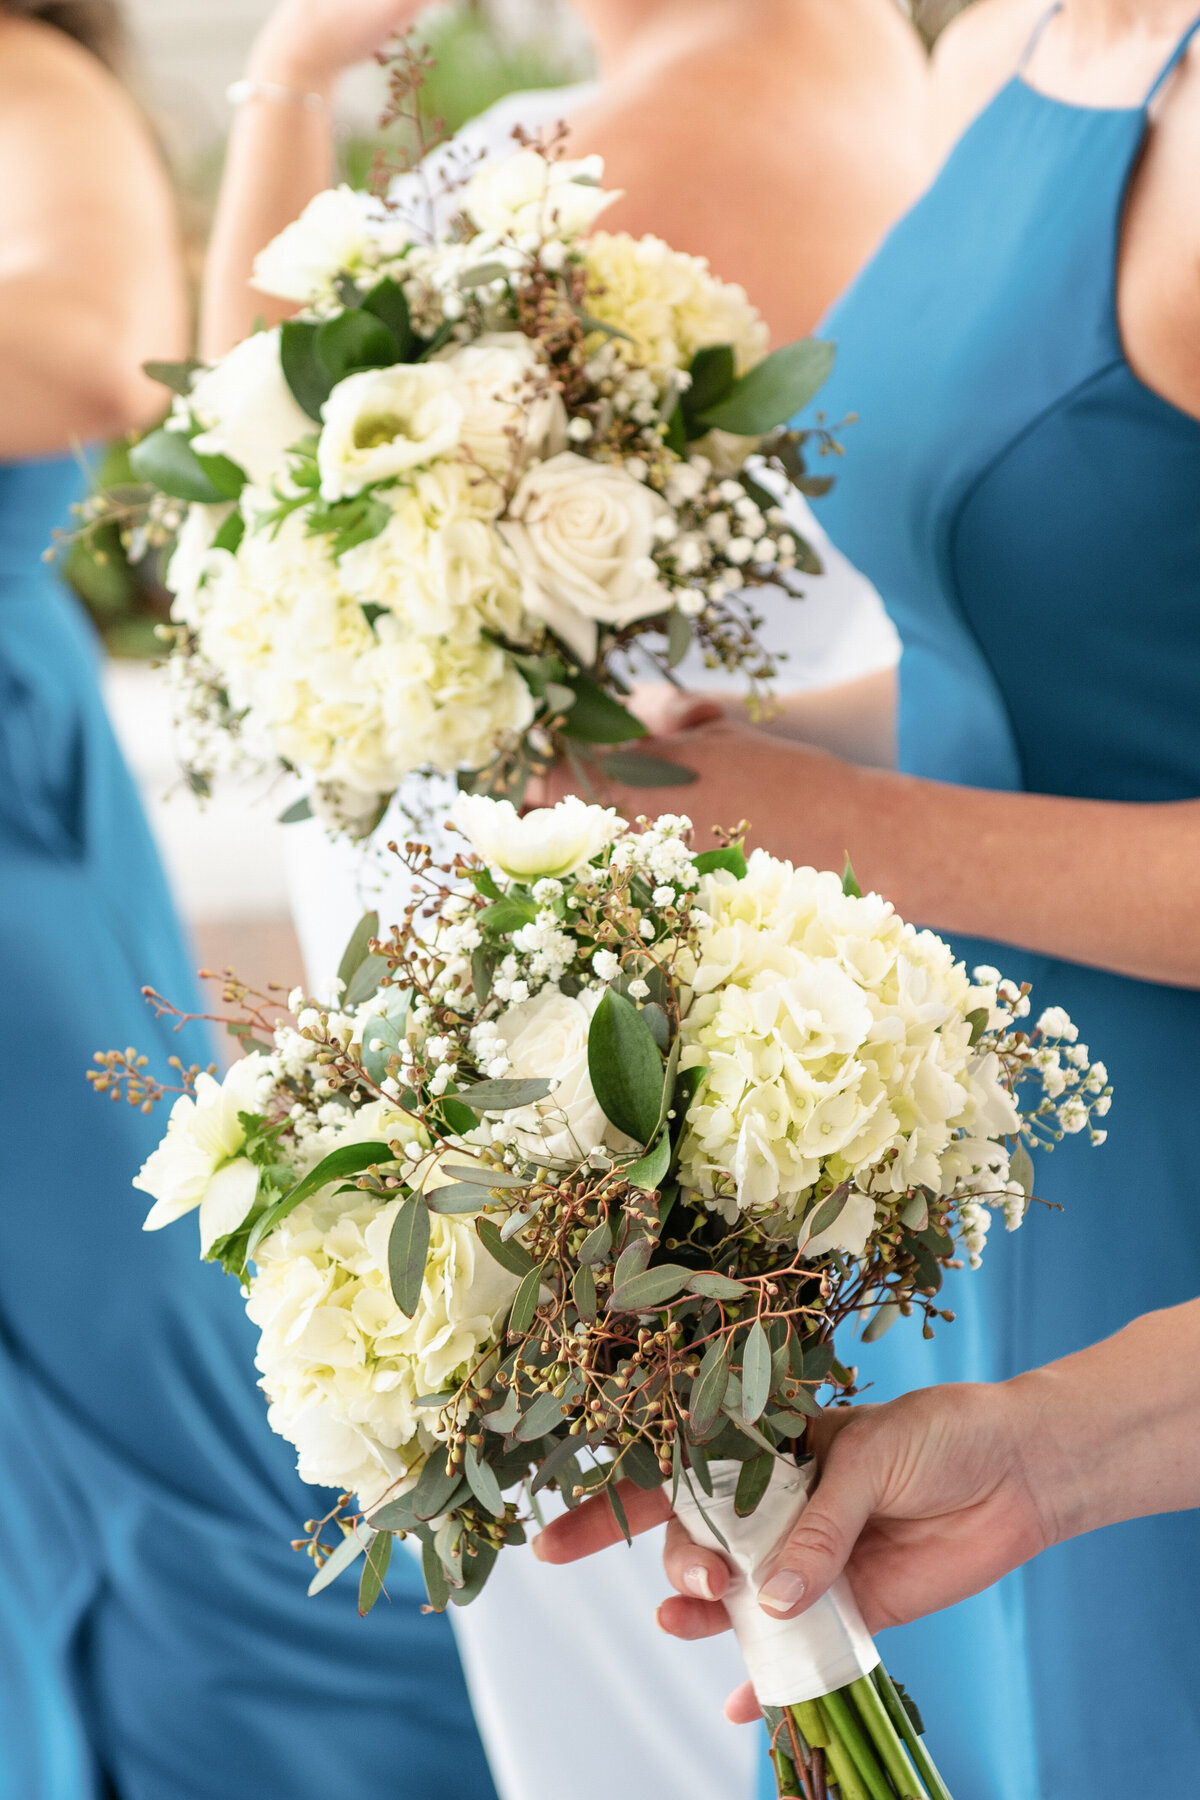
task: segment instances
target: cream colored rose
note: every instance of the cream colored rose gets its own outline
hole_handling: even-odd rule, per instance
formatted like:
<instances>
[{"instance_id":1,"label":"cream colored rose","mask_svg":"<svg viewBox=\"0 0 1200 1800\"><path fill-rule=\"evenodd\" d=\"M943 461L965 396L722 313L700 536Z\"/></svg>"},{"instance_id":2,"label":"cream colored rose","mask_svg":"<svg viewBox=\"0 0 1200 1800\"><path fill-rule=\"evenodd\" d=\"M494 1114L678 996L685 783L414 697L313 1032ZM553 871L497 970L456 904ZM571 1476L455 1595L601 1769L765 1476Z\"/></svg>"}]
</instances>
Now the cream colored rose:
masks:
<instances>
[{"instance_id":1,"label":"cream colored rose","mask_svg":"<svg viewBox=\"0 0 1200 1800\"><path fill-rule=\"evenodd\" d=\"M410 241L407 228L373 196L344 186L318 193L302 213L262 250L254 261L251 285L263 292L304 305L331 296L337 275L359 271L365 261L399 255Z\"/></svg>"},{"instance_id":2,"label":"cream colored rose","mask_svg":"<svg viewBox=\"0 0 1200 1800\"><path fill-rule=\"evenodd\" d=\"M565 451L529 472L517 487L507 518L498 525L518 565L527 612L544 621L586 665L596 660L599 623L619 628L670 609L674 599L658 578L652 558L655 523L671 514L665 499L621 470Z\"/></svg>"},{"instance_id":3,"label":"cream colored rose","mask_svg":"<svg viewBox=\"0 0 1200 1800\"><path fill-rule=\"evenodd\" d=\"M480 230L501 236L575 237L589 230L600 214L620 196L619 192L602 190L598 185L603 173L603 160L598 156L552 162L532 149L521 149L510 155L489 160L479 168L464 187L458 203Z\"/></svg>"},{"instance_id":4,"label":"cream colored rose","mask_svg":"<svg viewBox=\"0 0 1200 1800\"><path fill-rule=\"evenodd\" d=\"M144 1221L144 1230L157 1230L199 1207L202 1251L242 1223L254 1202L258 1183L258 1169L240 1154L246 1139L239 1113L258 1113L271 1080L262 1055L256 1052L234 1063L220 1084L205 1072L197 1077L194 1098L183 1094L173 1105L164 1139L148 1158L132 1184L156 1201Z\"/></svg>"},{"instance_id":5,"label":"cream colored rose","mask_svg":"<svg viewBox=\"0 0 1200 1800\"><path fill-rule=\"evenodd\" d=\"M549 385L549 369L533 342L520 332L485 335L471 344L445 350L437 360L453 374L453 391L464 411L460 443L470 460L498 478L506 479L532 456L544 458L566 448L566 413L559 393Z\"/></svg>"},{"instance_id":6,"label":"cream colored rose","mask_svg":"<svg viewBox=\"0 0 1200 1800\"><path fill-rule=\"evenodd\" d=\"M287 450L314 430L313 424L294 399L284 377L280 360L280 333L278 328L255 334L239 343L230 353L195 381L189 397L190 408L203 429L191 442L200 454L225 456L241 467L253 484L268 489L287 474Z\"/></svg>"},{"instance_id":7,"label":"cream colored rose","mask_svg":"<svg viewBox=\"0 0 1200 1800\"><path fill-rule=\"evenodd\" d=\"M486 796L459 794L452 815L478 855L494 869L526 884L540 877L563 878L585 867L625 829L617 811L586 804L576 796L569 796L551 808L538 808L520 816L510 801L498 801Z\"/></svg>"},{"instance_id":8,"label":"cream colored rose","mask_svg":"<svg viewBox=\"0 0 1200 1800\"><path fill-rule=\"evenodd\" d=\"M352 374L337 385L324 404L317 458L323 499L332 500L359 493L366 485L408 473L458 449L465 412L454 392L453 376L444 363L404 364Z\"/></svg>"}]
</instances>

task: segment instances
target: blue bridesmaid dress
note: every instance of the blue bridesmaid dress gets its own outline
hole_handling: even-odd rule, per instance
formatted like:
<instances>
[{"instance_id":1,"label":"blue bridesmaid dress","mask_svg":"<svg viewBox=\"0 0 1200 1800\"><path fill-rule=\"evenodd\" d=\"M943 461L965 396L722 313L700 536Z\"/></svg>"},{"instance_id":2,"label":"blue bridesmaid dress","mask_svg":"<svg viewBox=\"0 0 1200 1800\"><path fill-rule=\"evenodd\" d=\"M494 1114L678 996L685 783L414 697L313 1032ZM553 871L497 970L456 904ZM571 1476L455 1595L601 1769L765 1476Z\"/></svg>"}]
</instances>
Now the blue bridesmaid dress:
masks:
<instances>
[{"instance_id":1,"label":"blue bridesmaid dress","mask_svg":"<svg viewBox=\"0 0 1200 1800\"><path fill-rule=\"evenodd\" d=\"M73 464L57 459L0 466L0 1007L7 1051L0 1091L0 1486L4 1531L0 1570L0 1800L325 1800L338 1793L374 1800L492 1800L494 1794L446 1619L421 1616L422 1582L406 1555L393 1560L387 1603L360 1622L353 1580L307 1600L308 1562L288 1549L304 1518L324 1512L333 1497L299 1482L290 1446L269 1431L253 1365L255 1338L233 1284L199 1261L195 1233L185 1225L149 1237L140 1230L147 1202L129 1184L165 1123L98 1097L83 1081L95 1049L137 1043L163 1075L169 1053L205 1063L210 1047L198 1027L173 1036L140 999L143 982L189 1005L193 983L159 865L100 703L94 641L80 611L39 559L78 486Z\"/></svg>"},{"instance_id":2,"label":"blue bridesmaid dress","mask_svg":"<svg viewBox=\"0 0 1200 1800\"><path fill-rule=\"evenodd\" d=\"M1200 797L1200 423L1148 388L1129 367L1118 331L1115 282L1123 201L1149 126L1150 110L1199 26L1196 21L1141 107L1108 110L1067 104L1034 90L1022 68L966 132L930 190L896 228L826 323L839 357L820 406L833 420L854 411L844 467L821 516L834 542L876 583L901 633L900 767L920 777L980 787L1144 804ZM1117 1526L1054 1549L972 1602L881 1637L881 1653L922 1704L933 1750L956 1800L1097 1800L1101 1794L1196 1795L1200 1782L1200 1514L1182 1514ZM871 1400L941 1381L999 1380L1105 1337L1138 1314L1200 1295L1199 992L1134 980L1004 945L959 940L959 954L1034 983L1034 1007L1065 1005L1115 1084L1105 1146L1070 1138L1039 1162L1036 1191L1063 1211L1035 1210L1012 1237L997 1215L980 1272L950 1279L946 1302L958 1315L928 1343L912 1320L855 1354Z\"/></svg>"}]
</instances>

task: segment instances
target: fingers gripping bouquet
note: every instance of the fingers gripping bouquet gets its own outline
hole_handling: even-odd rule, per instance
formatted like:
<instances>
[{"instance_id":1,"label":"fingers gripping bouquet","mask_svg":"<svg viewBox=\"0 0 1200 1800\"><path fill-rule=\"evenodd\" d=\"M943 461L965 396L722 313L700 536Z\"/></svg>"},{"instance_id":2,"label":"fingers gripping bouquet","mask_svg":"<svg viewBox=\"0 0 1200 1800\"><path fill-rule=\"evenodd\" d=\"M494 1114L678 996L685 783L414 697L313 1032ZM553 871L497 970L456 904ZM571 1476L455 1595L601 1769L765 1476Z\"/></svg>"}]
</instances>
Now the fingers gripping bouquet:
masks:
<instances>
[{"instance_id":1,"label":"fingers gripping bouquet","mask_svg":"<svg viewBox=\"0 0 1200 1800\"><path fill-rule=\"evenodd\" d=\"M611 748L645 734L621 700L631 647L666 671L697 641L711 664L742 671L754 692L775 672L747 594L768 582L794 590L798 572L821 567L745 464L752 451L809 493L829 485L805 475L802 434L783 427L825 379L833 348L807 340L768 354L766 328L744 294L661 241L591 230L616 195L602 190L600 159L564 160L556 142L526 144L469 175L424 225L389 201L344 188L322 194L258 258L257 286L301 305L299 317L246 339L214 367L154 366L178 390L171 418L133 450L134 470L156 492L151 521L179 532L167 579L175 594L172 658L182 757L198 792L238 757L300 773L309 793L290 817L316 811L356 837L372 830L400 782L411 773L459 774L463 786L520 798L529 775L560 754L601 762L609 778L671 784L689 772Z\"/></svg>"},{"instance_id":2,"label":"fingers gripping bouquet","mask_svg":"<svg viewBox=\"0 0 1200 1800\"><path fill-rule=\"evenodd\" d=\"M150 1229L199 1206L202 1251L244 1281L273 1427L296 1444L302 1476L339 1489L349 1510L310 1526L317 1589L360 1557L362 1610L379 1596L396 1533L419 1539L432 1606L470 1602L505 1545L522 1541L531 1496L556 1488L569 1506L601 1489L623 1523L618 1481L669 1486L685 1523L753 1579L806 1500L805 1432L822 1390L848 1396L854 1375L838 1358L838 1328L919 1310L931 1332L943 1269L980 1258L993 1206L1016 1228L1028 1209L1028 1144L1091 1128L1110 1103L1105 1076L1059 1011L1027 1028L1028 995L987 969L968 975L939 937L908 927L877 894L733 843L693 856L686 819L668 816L629 830L613 812L572 800L520 819L509 803L460 795L457 818L474 851L445 870L414 848L409 857L425 895L386 939L369 916L348 950L335 1003L271 1020L252 995L236 1028L251 1047L222 1082L194 1072L137 1184L154 1197ZM730 1609L772 1725L782 1793L939 1797L944 1791L845 1589L797 1621L767 1620L743 1580ZM94 1080L141 1103L159 1093L131 1055L110 1054Z\"/></svg>"}]
</instances>

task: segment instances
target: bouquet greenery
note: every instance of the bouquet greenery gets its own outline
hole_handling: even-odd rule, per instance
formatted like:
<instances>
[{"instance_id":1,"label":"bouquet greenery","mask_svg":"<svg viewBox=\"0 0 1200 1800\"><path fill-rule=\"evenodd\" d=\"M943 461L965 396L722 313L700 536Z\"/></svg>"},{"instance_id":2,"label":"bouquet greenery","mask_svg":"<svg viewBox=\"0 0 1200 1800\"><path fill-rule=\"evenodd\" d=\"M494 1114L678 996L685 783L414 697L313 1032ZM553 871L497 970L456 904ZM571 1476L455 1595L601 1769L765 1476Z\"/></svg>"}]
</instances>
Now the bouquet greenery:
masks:
<instances>
[{"instance_id":1,"label":"bouquet greenery","mask_svg":"<svg viewBox=\"0 0 1200 1800\"><path fill-rule=\"evenodd\" d=\"M971 977L940 938L905 924L886 901L833 874L793 866L731 840L694 855L686 819L669 815L628 828L614 812L573 799L522 818L508 802L461 794L456 818L473 851L442 867L416 845L407 852L417 896L390 935L369 915L350 944L331 1004L290 996L290 1011L234 985L244 1055L224 1077L188 1070L164 1137L135 1183L155 1198L148 1229L198 1208L202 1251L243 1282L273 1427L296 1444L301 1475L342 1494L337 1510L308 1528L317 1590L359 1558L362 1611L381 1594L396 1533L419 1539L431 1605L468 1604L506 1545L522 1541L531 1497L551 1487L571 1506L599 1489L624 1521L619 1481L669 1486L690 1530L729 1551L751 1598L734 1623L773 1726L782 1793L939 1797L944 1791L844 1589L799 1621L770 1621L752 1602L755 1573L805 1500L804 1437L823 1390L845 1400L854 1388L836 1334L856 1320L873 1336L901 1312L950 1319L937 1297L945 1268L979 1263L993 1206L1016 1228L1029 1206L1030 1145L1085 1130L1098 1142L1110 1089L1066 1014L1050 1008L1030 1027L1028 993L982 967ZM98 1088L146 1106L165 1091L132 1052L109 1052L91 1076Z\"/></svg>"}]
</instances>

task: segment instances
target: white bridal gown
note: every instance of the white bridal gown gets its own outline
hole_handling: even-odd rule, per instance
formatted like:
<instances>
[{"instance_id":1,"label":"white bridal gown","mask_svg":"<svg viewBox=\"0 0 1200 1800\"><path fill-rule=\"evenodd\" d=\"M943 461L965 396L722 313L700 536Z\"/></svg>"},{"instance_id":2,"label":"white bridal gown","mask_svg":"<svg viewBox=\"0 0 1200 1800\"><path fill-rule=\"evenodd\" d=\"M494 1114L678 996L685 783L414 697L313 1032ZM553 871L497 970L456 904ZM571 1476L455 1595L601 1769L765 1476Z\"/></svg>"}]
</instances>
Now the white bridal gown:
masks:
<instances>
[{"instance_id":1,"label":"white bridal gown","mask_svg":"<svg viewBox=\"0 0 1200 1800\"><path fill-rule=\"evenodd\" d=\"M450 1609L478 1721L503 1800L612 1800L748 1800L754 1788L756 1733L725 1722L721 1702L745 1675L730 1636L684 1644L658 1631L653 1611L668 1590L661 1568L662 1528L578 1564L546 1568L525 1547L504 1552L482 1596L467 1609ZM764 642L789 654L779 687L795 690L841 682L895 663L898 642L873 589L831 546L802 501L794 497L786 504L827 565L824 577L806 579L803 601L763 591ZM365 910L378 909L384 927L399 917L409 894L406 881L383 846L412 833L394 812L365 849L331 840L315 821L293 826L286 835L292 905L312 992L324 997L352 928ZM490 157L511 150L514 125L540 129L572 114L593 91L582 86L510 96L459 133L456 146ZM679 670L698 687L720 681L693 659ZM663 804L686 807L686 796L672 791ZM447 807L455 790L449 779L443 784Z\"/></svg>"}]
</instances>

